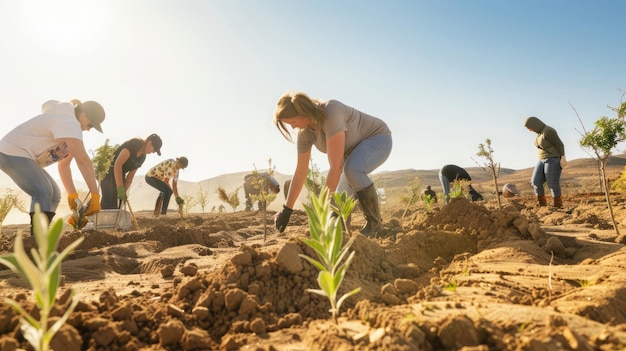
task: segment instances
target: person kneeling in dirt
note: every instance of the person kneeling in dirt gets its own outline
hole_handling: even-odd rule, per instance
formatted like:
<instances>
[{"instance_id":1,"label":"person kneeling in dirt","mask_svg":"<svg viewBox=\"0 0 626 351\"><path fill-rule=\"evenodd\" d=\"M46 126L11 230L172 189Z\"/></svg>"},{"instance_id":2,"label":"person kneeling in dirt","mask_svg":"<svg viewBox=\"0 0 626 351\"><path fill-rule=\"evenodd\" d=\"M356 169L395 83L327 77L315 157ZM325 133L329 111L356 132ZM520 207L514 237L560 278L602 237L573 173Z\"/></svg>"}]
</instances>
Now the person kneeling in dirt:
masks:
<instances>
[{"instance_id":1,"label":"person kneeling in dirt","mask_svg":"<svg viewBox=\"0 0 626 351\"><path fill-rule=\"evenodd\" d=\"M244 190L246 201L246 205L245 210L248 211L252 210L253 204L252 196L258 196L261 192L261 188L267 194L271 193L276 194L280 192L280 187L277 180L266 172L254 173L249 174L244 177ZM266 201L258 201L258 209L262 211L266 209Z\"/></svg>"},{"instance_id":2,"label":"person kneeling in dirt","mask_svg":"<svg viewBox=\"0 0 626 351\"><path fill-rule=\"evenodd\" d=\"M440 181L443 189L444 201L446 205L450 199L450 183L456 180L462 181L463 179L469 183L469 193L472 201L482 201L483 199L482 195L477 192L471 185L471 178L469 174L466 170L461 167L454 165L444 165L440 170L439 175Z\"/></svg>"},{"instance_id":3,"label":"person kneeling in dirt","mask_svg":"<svg viewBox=\"0 0 626 351\"><path fill-rule=\"evenodd\" d=\"M145 176L146 183L160 191L155 204L154 216L166 215L172 193L175 195L176 202L179 207L183 205L184 201L179 195L177 186L180 169L185 169L188 165L188 160L185 156L174 159L170 159L163 161L152 168L148 172Z\"/></svg>"},{"instance_id":4,"label":"person kneeling in dirt","mask_svg":"<svg viewBox=\"0 0 626 351\"><path fill-rule=\"evenodd\" d=\"M425 199L429 196L431 201L434 203L437 203L437 197L435 191L432 190L430 185L429 184L426 188L426 189L424 192L424 199Z\"/></svg>"}]
</instances>

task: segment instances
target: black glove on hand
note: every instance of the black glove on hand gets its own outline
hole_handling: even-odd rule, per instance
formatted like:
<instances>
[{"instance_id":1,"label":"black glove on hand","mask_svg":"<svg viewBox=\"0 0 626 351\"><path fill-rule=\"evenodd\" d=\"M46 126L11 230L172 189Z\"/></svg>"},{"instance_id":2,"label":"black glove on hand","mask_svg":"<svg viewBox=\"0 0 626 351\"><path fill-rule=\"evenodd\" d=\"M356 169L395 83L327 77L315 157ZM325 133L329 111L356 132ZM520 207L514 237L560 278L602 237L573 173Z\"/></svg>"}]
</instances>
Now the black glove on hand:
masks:
<instances>
[{"instance_id":1,"label":"black glove on hand","mask_svg":"<svg viewBox=\"0 0 626 351\"><path fill-rule=\"evenodd\" d=\"M283 206L283 210L275 214L275 224L280 233L284 232L285 229L289 221L291 215L293 211L293 209L289 208L284 205Z\"/></svg>"}]
</instances>

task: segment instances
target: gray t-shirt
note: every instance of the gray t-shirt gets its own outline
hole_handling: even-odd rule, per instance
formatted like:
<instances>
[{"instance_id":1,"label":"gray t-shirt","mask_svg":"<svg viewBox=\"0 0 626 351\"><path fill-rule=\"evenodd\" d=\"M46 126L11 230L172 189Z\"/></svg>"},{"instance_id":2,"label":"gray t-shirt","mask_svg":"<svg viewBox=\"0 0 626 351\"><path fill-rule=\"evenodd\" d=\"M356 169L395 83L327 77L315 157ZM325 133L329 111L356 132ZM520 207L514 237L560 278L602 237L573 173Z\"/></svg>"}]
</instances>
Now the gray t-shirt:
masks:
<instances>
[{"instance_id":1,"label":"gray t-shirt","mask_svg":"<svg viewBox=\"0 0 626 351\"><path fill-rule=\"evenodd\" d=\"M308 152L314 144L318 150L323 153L327 153L327 147L326 138L342 131L346 131L345 142L345 155L349 155L356 146L363 140L376 135L389 135L391 132L385 122L380 119L359 111L336 100L329 100L322 103L322 108L324 108L326 113L326 121L320 129L316 131L308 127L299 131L297 141L298 153Z\"/></svg>"}]
</instances>

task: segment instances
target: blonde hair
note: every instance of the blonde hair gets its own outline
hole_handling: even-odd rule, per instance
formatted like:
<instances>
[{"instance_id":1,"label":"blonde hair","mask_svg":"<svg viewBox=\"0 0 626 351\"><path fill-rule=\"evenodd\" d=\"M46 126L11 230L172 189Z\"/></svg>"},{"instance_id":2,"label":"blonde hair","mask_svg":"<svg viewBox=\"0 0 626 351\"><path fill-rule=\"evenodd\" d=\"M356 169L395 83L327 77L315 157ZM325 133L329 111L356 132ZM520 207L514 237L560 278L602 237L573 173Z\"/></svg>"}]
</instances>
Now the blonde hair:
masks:
<instances>
[{"instance_id":1,"label":"blonde hair","mask_svg":"<svg viewBox=\"0 0 626 351\"><path fill-rule=\"evenodd\" d=\"M288 91L279 98L274 114L273 121L275 125L281 133L288 141L293 142L292 129L288 129L286 125L282 120L286 118L290 118L298 116L307 118L321 126L325 123L326 115L324 109L322 108L319 100L310 98L307 94L300 92Z\"/></svg>"}]
</instances>

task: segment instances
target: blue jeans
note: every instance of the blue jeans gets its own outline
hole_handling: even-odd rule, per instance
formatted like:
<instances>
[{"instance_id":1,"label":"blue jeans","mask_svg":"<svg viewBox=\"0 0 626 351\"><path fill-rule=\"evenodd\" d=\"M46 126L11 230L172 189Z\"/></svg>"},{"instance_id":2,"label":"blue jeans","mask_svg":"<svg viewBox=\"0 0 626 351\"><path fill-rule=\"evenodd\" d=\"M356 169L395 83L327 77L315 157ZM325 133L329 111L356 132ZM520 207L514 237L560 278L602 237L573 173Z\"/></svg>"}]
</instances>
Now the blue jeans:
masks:
<instances>
[{"instance_id":1,"label":"blue jeans","mask_svg":"<svg viewBox=\"0 0 626 351\"><path fill-rule=\"evenodd\" d=\"M162 203L161 214L166 214L173 191L169 186L169 185L164 182L158 178L154 177L145 176L146 183L160 191L159 197L161 197L163 201Z\"/></svg>"},{"instance_id":2,"label":"blue jeans","mask_svg":"<svg viewBox=\"0 0 626 351\"><path fill-rule=\"evenodd\" d=\"M444 175L443 175L440 170L439 174L440 182L442 186L444 198L445 199L447 198L450 192L450 180Z\"/></svg>"},{"instance_id":3,"label":"blue jeans","mask_svg":"<svg viewBox=\"0 0 626 351\"><path fill-rule=\"evenodd\" d=\"M388 158L391 152L392 146L392 139L391 135L377 135L362 141L354 148L349 156L345 159L343 170L337 188L338 194L345 190L349 196L355 197L356 192L365 189L374 183L368 175L385 162Z\"/></svg>"},{"instance_id":4,"label":"blue jeans","mask_svg":"<svg viewBox=\"0 0 626 351\"><path fill-rule=\"evenodd\" d=\"M561 176L562 170L559 157L553 157L542 160L539 160L536 165L531 180L532 184L536 195L544 195L544 183L546 183L550 189L553 197L561 196L560 178Z\"/></svg>"},{"instance_id":5,"label":"blue jeans","mask_svg":"<svg viewBox=\"0 0 626 351\"><path fill-rule=\"evenodd\" d=\"M0 152L0 169L6 173L16 184L22 190L31 196L30 212L33 213L35 209L35 203L39 204L42 212L55 212L60 202L61 192L57 184L51 176L35 161L29 158L7 155Z\"/></svg>"}]
</instances>

